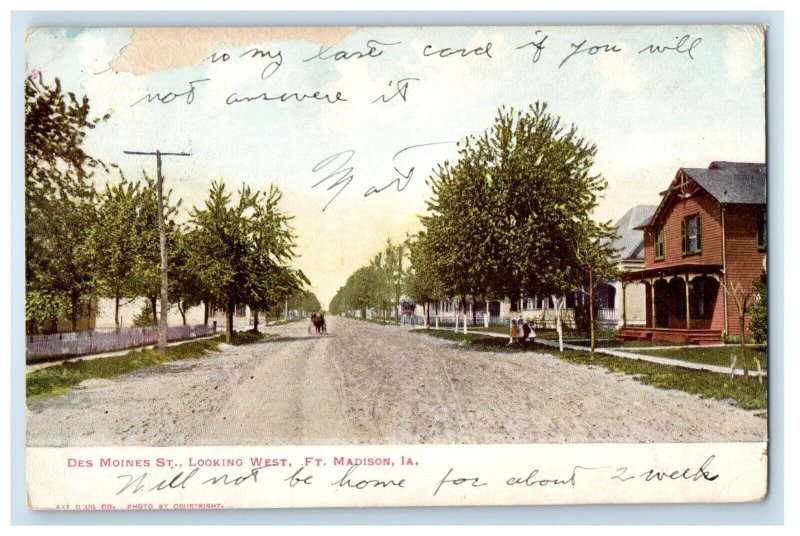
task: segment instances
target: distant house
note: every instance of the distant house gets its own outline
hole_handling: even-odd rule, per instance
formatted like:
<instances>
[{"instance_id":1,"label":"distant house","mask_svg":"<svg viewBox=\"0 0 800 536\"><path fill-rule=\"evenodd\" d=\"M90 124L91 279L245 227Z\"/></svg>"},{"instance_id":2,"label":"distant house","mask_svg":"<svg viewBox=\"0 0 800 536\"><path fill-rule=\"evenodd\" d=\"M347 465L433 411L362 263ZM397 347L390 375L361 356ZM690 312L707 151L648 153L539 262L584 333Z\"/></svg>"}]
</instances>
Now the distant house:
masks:
<instances>
[{"instance_id":1,"label":"distant house","mask_svg":"<svg viewBox=\"0 0 800 536\"><path fill-rule=\"evenodd\" d=\"M626 321L628 325L645 325L644 285L632 283L626 284L623 298L623 281L599 282L595 288L595 300L598 305L598 320L601 327L618 328ZM618 254L617 266L622 271L641 270L644 266L644 233L639 227L649 221L657 207L652 205L637 205L629 210L616 224L617 237L611 244ZM488 301L488 315L492 324L503 323L511 318L523 318L533 322L536 327L554 328L556 324L556 311L552 298L548 296L525 296L518 300L513 311L510 299ZM460 303L456 300L442 300L431 305L431 316L438 315L442 321L453 323L460 312ZM568 326L574 326L574 308L579 304L584 305L588 300L587 293L580 291L567 294L562 320ZM475 303L469 297L466 301L467 316L471 319L474 308L478 324L482 324L487 311L486 302ZM424 310L420 304L414 314L424 316ZM627 303L627 315L623 314L623 303Z\"/></svg>"},{"instance_id":2,"label":"distant house","mask_svg":"<svg viewBox=\"0 0 800 536\"><path fill-rule=\"evenodd\" d=\"M625 283L619 281L602 282L597 285L596 291L599 321L602 327L617 328L624 325L641 326L646 325L645 302L645 289L643 284L632 282ZM626 213L616 224L617 238L612 241L611 246L616 252L617 256L616 264L619 271L623 273L642 270L645 264L645 253L644 234L640 227L650 221L657 207L652 205L637 205L630 209Z\"/></svg>"},{"instance_id":3,"label":"distant house","mask_svg":"<svg viewBox=\"0 0 800 536\"><path fill-rule=\"evenodd\" d=\"M752 282L762 276L766 247L766 164L714 161L708 168L681 168L664 194L661 202L650 220L639 227L644 233L644 268L623 273L621 277L623 285L640 284L645 288L646 326L625 325L619 334L626 338L633 338L706 344L720 342L724 334L740 336L739 311L734 299L725 289L752 292Z\"/></svg>"}]
</instances>

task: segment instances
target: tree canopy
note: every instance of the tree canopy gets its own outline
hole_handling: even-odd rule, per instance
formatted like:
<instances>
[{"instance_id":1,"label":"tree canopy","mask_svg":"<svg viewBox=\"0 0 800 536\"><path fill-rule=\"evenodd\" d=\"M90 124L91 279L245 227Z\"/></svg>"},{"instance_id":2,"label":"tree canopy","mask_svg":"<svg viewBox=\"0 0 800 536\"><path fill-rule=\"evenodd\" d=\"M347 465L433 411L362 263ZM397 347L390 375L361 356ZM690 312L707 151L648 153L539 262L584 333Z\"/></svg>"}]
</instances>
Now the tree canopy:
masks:
<instances>
[{"instance_id":1,"label":"tree canopy","mask_svg":"<svg viewBox=\"0 0 800 536\"><path fill-rule=\"evenodd\" d=\"M97 191L92 174L98 169L108 171L113 167L87 154L82 147L88 131L110 116L92 117L88 98L63 91L59 79L47 86L37 70L26 81L25 96L26 328L29 333L57 330L58 319L69 318L74 331L80 318L89 314L96 297L113 297L115 304L115 324L120 327L119 309L121 300L147 297L153 324L157 322L156 303L160 295L161 267L155 182L144 173L141 180L129 181L120 173L119 181L109 176L103 191ZM255 311L265 311L301 293L309 282L304 273L291 267L295 245L290 216L280 210L281 192L272 185L263 193L242 185L235 202L222 181L213 183L204 206L191 210L189 224L179 224L181 199L173 201L169 190L163 196L171 306L176 304L185 324L187 308L205 302L207 318L209 302L224 306L228 313L228 331L232 330L232 313L236 305L248 305Z\"/></svg>"},{"instance_id":2,"label":"tree canopy","mask_svg":"<svg viewBox=\"0 0 800 536\"><path fill-rule=\"evenodd\" d=\"M421 218L426 230L413 257L415 273L426 274L426 286L448 296L508 297L514 302L522 295L562 295L583 286L590 267L597 278L613 276L612 225L594 221L593 212L607 183L601 176L591 172L597 147L579 136L576 126L566 127L559 118L548 113L546 104L537 102L524 112L501 107L492 126L479 136L469 136L460 143L458 162L440 164L429 181L432 192L427 204L427 213Z\"/></svg>"},{"instance_id":3,"label":"tree canopy","mask_svg":"<svg viewBox=\"0 0 800 536\"><path fill-rule=\"evenodd\" d=\"M279 210L280 192L274 186L265 194L244 185L239 191L235 202L222 181L214 181L210 189L209 196L203 207L192 209L191 224L195 227L198 252L196 269L201 279L207 283L210 294L215 301L225 306L227 317L227 338L232 338L233 311L237 304L247 304L256 310L267 310L280 301L286 299L308 282L302 272L290 269L285 263L294 257L294 237L289 226L290 218Z\"/></svg>"},{"instance_id":4,"label":"tree canopy","mask_svg":"<svg viewBox=\"0 0 800 536\"><path fill-rule=\"evenodd\" d=\"M78 99L73 92L63 92L59 78L47 86L40 72L35 69L25 81L25 168L26 326L28 331L54 330L58 318L69 317L74 330L80 316L88 311L95 289L92 252L87 233L96 220L95 201L96 194L90 179L96 167L108 168L101 161L85 153L82 147L86 132L108 117L91 118L88 98Z\"/></svg>"}]
</instances>

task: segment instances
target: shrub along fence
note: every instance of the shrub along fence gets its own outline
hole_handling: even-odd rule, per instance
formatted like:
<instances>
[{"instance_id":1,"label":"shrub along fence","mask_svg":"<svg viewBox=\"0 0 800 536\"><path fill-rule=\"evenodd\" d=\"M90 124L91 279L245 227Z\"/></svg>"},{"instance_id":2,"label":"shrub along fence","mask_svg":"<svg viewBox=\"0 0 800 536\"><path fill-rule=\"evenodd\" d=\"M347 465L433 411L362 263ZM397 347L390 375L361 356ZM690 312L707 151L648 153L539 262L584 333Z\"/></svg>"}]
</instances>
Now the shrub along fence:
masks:
<instances>
[{"instance_id":1,"label":"shrub along fence","mask_svg":"<svg viewBox=\"0 0 800 536\"><path fill-rule=\"evenodd\" d=\"M150 327L134 327L109 330L90 330L42 335L26 335L26 363L30 364L42 361L67 358L96 353L107 352L157 344L158 340L158 329L155 325ZM167 340L172 341L184 340L207 336L213 334L214 330L213 326L201 325L172 326L168 327Z\"/></svg>"}]
</instances>

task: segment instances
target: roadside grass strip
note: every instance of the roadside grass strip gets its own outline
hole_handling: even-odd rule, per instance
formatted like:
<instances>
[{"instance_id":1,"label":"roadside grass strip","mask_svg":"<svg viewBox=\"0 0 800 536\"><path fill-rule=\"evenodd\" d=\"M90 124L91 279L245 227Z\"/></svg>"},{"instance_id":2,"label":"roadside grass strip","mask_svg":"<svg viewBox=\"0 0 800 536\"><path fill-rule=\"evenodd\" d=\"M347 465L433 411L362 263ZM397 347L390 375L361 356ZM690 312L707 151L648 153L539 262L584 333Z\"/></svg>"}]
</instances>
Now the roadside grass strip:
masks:
<instances>
[{"instance_id":1,"label":"roadside grass strip","mask_svg":"<svg viewBox=\"0 0 800 536\"><path fill-rule=\"evenodd\" d=\"M96 359L72 361L36 370L26 375L26 395L28 399L39 396L56 396L63 393L87 379L112 379L141 368L158 365L172 361L200 358L219 350L219 339L207 339L169 347L163 355L155 348L130 351L126 354Z\"/></svg>"},{"instance_id":2,"label":"roadside grass strip","mask_svg":"<svg viewBox=\"0 0 800 536\"><path fill-rule=\"evenodd\" d=\"M237 346L255 343L270 337L276 337L278 334L268 334L251 330L246 331L234 331L230 345ZM224 333L218 337L219 342L226 343L226 337Z\"/></svg>"},{"instance_id":3,"label":"roadside grass strip","mask_svg":"<svg viewBox=\"0 0 800 536\"><path fill-rule=\"evenodd\" d=\"M730 345L726 346L702 347L687 348L683 347L671 349L646 349L636 350L640 354L675 359L690 362L702 363L730 368L733 355L737 356L736 367L742 369L745 365L750 371L754 372L759 368L754 359L758 359L761 369L766 371L768 366L767 349L762 346L755 347L749 346L745 348L745 356L741 356L741 347L737 345Z\"/></svg>"},{"instance_id":4,"label":"roadside grass strip","mask_svg":"<svg viewBox=\"0 0 800 536\"><path fill-rule=\"evenodd\" d=\"M92 359L70 361L38 369L26 374L26 398L59 396L87 379L113 379L119 376L139 369L163 364L168 362L205 357L220 351L219 344L225 342L224 334L219 337L194 341L167 347L165 354L159 353L157 348L153 347L132 350L124 354ZM255 343L278 335L250 332L234 332L233 346Z\"/></svg>"},{"instance_id":5,"label":"roadside grass strip","mask_svg":"<svg viewBox=\"0 0 800 536\"><path fill-rule=\"evenodd\" d=\"M625 374L642 383L663 389L673 389L725 402L748 410L767 409L767 381L760 382L756 377L735 376L732 380L730 375L705 370L693 369L619 357L597 352L593 354L585 350L569 349L559 352L552 347L530 342L524 345L507 345L507 339L479 334L465 334L451 331L415 330L411 332L423 334L448 340L468 346L471 350L491 352L518 353L534 351L548 354L572 363L584 365L601 366L611 372Z\"/></svg>"}]
</instances>

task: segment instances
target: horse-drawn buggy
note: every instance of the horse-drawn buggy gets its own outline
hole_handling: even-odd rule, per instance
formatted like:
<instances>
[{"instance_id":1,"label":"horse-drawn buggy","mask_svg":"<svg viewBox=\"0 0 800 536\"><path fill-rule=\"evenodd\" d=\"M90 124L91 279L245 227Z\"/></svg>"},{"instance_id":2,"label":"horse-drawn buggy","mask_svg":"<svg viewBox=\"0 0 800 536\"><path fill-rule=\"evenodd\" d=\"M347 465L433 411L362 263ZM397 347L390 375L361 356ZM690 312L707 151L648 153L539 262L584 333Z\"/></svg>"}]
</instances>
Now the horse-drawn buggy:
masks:
<instances>
[{"instance_id":1,"label":"horse-drawn buggy","mask_svg":"<svg viewBox=\"0 0 800 536\"><path fill-rule=\"evenodd\" d=\"M308 328L308 332L310 335L312 328L313 328L317 334L327 334L327 328L324 313L320 312L319 314L313 312L310 318L310 323Z\"/></svg>"}]
</instances>

